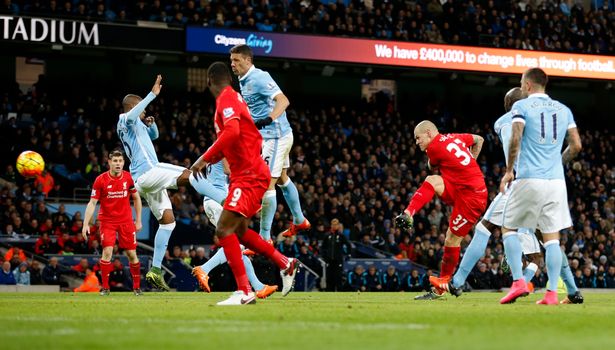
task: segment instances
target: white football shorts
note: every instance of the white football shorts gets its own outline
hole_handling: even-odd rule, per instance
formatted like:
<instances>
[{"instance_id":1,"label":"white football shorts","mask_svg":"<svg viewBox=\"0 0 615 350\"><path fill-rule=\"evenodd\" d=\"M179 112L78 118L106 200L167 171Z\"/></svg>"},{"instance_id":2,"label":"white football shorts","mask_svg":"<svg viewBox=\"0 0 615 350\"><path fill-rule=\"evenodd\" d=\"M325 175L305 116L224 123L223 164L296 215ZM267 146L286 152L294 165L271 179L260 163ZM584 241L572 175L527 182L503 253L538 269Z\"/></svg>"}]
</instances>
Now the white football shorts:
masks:
<instances>
[{"instance_id":1,"label":"white football shorts","mask_svg":"<svg viewBox=\"0 0 615 350\"><path fill-rule=\"evenodd\" d=\"M512 230L521 227L536 228L540 230L544 233L554 233L568 227L572 226L572 222L569 210L567 192L565 180L561 179L546 180L544 179L520 179L514 181L515 185L510 188L504 209L502 226Z\"/></svg>"},{"instance_id":2,"label":"white football shorts","mask_svg":"<svg viewBox=\"0 0 615 350\"><path fill-rule=\"evenodd\" d=\"M172 210L172 206L166 189L177 189L177 179L186 169L186 168L166 163L158 163L152 168L140 176L135 183L135 187L139 193L147 202L151 211L158 221L162 218L164 210L168 209Z\"/></svg>"},{"instance_id":3,"label":"white football shorts","mask_svg":"<svg viewBox=\"0 0 615 350\"><path fill-rule=\"evenodd\" d=\"M264 139L263 141L261 155L269 167L272 178L279 178L281 175L282 169L287 169L290 165L289 155L293 144L293 133L290 132L280 138L270 139Z\"/></svg>"}]
</instances>

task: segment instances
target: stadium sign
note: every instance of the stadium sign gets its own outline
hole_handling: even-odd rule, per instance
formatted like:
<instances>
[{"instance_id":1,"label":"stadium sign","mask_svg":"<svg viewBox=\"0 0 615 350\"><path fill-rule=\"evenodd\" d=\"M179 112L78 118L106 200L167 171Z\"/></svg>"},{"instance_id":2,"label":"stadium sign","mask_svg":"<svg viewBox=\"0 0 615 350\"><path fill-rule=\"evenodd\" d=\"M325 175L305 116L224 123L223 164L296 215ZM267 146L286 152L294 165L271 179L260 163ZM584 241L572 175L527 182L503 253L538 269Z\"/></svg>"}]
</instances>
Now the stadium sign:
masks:
<instances>
[{"instance_id":1,"label":"stadium sign","mask_svg":"<svg viewBox=\"0 0 615 350\"><path fill-rule=\"evenodd\" d=\"M186 32L186 52L228 54L231 47L237 44L246 44L252 47L256 56L356 63L472 71L478 71L494 73L521 73L531 67L542 67L549 75L567 77L615 80L615 57L594 55L476 47L446 45L364 39L359 39L242 31L196 27L187 27Z\"/></svg>"},{"instance_id":2,"label":"stadium sign","mask_svg":"<svg viewBox=\"0 0 615 350\"><path fill-rule=\"evenodd\" d=\"M2 15L0 19L0 43L9 42L22 43L20 42L43 44L78 46L96 48L116 48L126 50L137 50L175 53L184 52L184 34L182 28L169 28L163 23L139 22L135 25L110 24L112 23L29 17L13 16Z\"/></svg>"},{"instance_id":3,"label":"stadium sign","mask_svg":"<svg viewBox=\"0 0 615 350\"><path fill-rule=\"evenodd\" d=\"M21 41L46 42L64 44L69 45L74 44L99 46L99 31L97 23L89 23L63 20L36 18L29 18L6 16L0 16L0 21L2 28L2 40Z\"/></svg>"}]
</instances>

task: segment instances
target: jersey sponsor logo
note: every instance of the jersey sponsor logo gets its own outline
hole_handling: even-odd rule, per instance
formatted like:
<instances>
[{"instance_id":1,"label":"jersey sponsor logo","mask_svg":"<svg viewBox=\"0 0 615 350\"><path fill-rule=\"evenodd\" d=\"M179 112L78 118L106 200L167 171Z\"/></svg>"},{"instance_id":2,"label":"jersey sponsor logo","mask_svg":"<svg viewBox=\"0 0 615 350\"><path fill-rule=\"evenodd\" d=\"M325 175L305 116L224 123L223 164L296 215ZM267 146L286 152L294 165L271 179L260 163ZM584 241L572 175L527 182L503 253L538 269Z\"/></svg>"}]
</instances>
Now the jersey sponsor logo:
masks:
<instances>
[{"instance_id":1,"label":"jersey sponsor logo","mask_svg":"<svg viewBox=\"0 0 615 350\"><path fill-rule=\"evenodd\" d=\"M232 107L228 107L223 110L223 114L225 118L228 118L234 115L235 112L234 111Z\"/></svg>"}]
</instances>

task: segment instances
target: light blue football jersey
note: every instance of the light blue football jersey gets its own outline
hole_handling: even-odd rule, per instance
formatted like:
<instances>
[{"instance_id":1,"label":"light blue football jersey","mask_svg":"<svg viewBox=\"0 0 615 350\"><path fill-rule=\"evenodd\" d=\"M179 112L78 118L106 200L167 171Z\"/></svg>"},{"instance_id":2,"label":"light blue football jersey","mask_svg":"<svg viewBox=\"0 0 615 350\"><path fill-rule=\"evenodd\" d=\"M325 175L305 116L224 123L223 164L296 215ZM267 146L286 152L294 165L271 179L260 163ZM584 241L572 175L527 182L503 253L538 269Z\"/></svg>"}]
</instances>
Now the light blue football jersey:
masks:
<instances>
[{"instance_id":1,"label":"light blue football jersey","mask_svg":"<svg viewBox=\"0 0 615 350\"><path fill-rule=\"evenodd\" d=\"M252 66L244 76L239 79L241 93L249 108L252 117L255 121L269 116L275 104L274 97L282 92L278 85L272 78L269 73ZM292 131L285 112L283 112L273 123L259 130L264 139L279 138L286 135Z\"/></svg>"},{"instance_id":2,"label":"light blue football jersey","mask_svg":"<svg viewBox=\"0 0 615 350\"><path fill-rule=\"evenodd\" d=\"M545 94L537 93L515 103L511 108L512 122L524 122L525 126L521 141L521 150L518 157L516 178L549 179L564 179L564 173L561 154L563 145L569 128L575 128L576 124L569 108Z\"/></svg>"},{"instance_id":3,"label":"light blue football jersey","mask_svg":"<svg viewBox=\"0 0 615 350\"><path fill-rule=\"evenodd\" d=\"M150 92L146 97L127 113L120 114L117 126L117 132L127 156L130 160L130 172L132 177L136 181L140 175L146 172L159 163L152 140L158 138L158 130L156 124L149 127L141 121L140 116L150 102L154 100L156 95Z\"/></svg>"},{"instance_id":4,"label":"light blue football jersey","mask_svg":"<svg viewBox=\"0 0 615 350\"><path fill-rule=\"evenodd\" d=\"M224 191L228 191L228 176L224 172L223 162L221 161L214 164L210 164L207 166L206 173L207 180L215 187Z\"/></svg>"},{"instance_id":5,"label":"light blue football jersey","mask_svg":"<svg viewBox=\"0 0 615 350\"><path fill-rule=\"evenodd\" d=\"M512 134L512 115L509 111L497 119L494 125L494 129L500 140L502 144L504 152L506 165L508 162L508 150L510 145L510 141Z\"/></svg>"}]
</instances>

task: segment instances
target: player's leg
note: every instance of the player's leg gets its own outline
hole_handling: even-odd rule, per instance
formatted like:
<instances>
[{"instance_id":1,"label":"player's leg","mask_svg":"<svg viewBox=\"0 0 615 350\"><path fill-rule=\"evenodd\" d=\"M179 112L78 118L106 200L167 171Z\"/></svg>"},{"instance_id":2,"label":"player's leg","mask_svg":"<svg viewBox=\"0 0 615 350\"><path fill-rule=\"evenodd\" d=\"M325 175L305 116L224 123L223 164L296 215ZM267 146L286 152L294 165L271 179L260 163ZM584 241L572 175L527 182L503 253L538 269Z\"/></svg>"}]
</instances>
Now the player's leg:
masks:
<instances>
[{"instance_id":1,"label":"player's leg","mask_svg":"<svg viewBox=\"0 0 615 350\"><path fill-rule=\"evenodd\" d=\"M417 190L412 197L408 206L406 210L413 216L417 212L433 199L433 197L436 193L439 197L444 193L445 189L445 185L442 177L438 175L429 175L425 180L421 186Z\"/></svg>"},{"instance_id":2,"label":"player's leg","mask_svg":"<svg viewBox=\"0 0 615 350\"><path fill-rule=\"evenodd\" d=\"M152 267L146 275L146 279L149 283L158 288L164 290L170 290L162 275L162 261L165 255L171 234L176 225L174 215L173 215L171 202L168 196L167 189L172 189L177 188L177 179L188 170L184 168L171 164L163 163L159 163L155 167L138 178L135 185L140 194L147 202L153 215L158 219L159 227L156 233L154 241L154 250Z\"/></svg>"},{"instance_id":3,"label":"player's leg","mask_svg":"<svg viewBox=\"0 0 615 350\"><path fill-rule=\"evenodd\" d=\"M566 184L562 178L555 180L544 180L538 183L541 187L542 191L540 194L543 200L543 204L538 221L537 227L541 229L544 242L543 246L545 250L545 262L548 277L547 290L544 298L536 303L546 305L558 304L557 290L557 286L562 267L562 254L560 246L560 230L572 226L572 221L568 205L568 200Z\"/></svg>"},{"instance_id":4,"label":"player's leg","mask_svg":"<svg viewBox=\"0 0 615 350\"><path fill-rule=\"evenodd\" d=\"M533 290L533 284L530 282L534 276L542 259L541 248L540 244L534 230L526 228L518 228L518 236L522 248L522 252L527 261L527 264L523 270L523 277L528 286L531 293Z\"/></svg>"},{"instance_id":5,"label":"player's leg","mask_svg":"<svg viewBox=\"0 0 615 350\"><path fill-rule=\"evenodd\" d=\"M541 304L558 304L557 291L557 287L562 265L562 255L559 242L559 232L543 233L543 236L545 240L544 244L545 254L545 263L547 270L548 281L547 284L547 291L544 298L537 303Z\"/></svg>"},{"instance_id":6,"label":"player's leg","mask_svg":"<svg viewBox=\"0 0 615 350\"><path fill-rule=\"evenodd\" d=\"M238 213L224 209L221 214L216 231L218 237L222 248L235 278L238 289L231 297L217 304L220 305L240 305L255 302L255 296L250 286L247 276L245 267L242 261L242 254L238 238L236 234L238 227L242 227L247 226L248 220L247 218Z\"/></svg>"},{"instance_id":7,"label":"player's leg","mask_svg":"<svg viewBox=\"0 0 615 350\"><path fill-rule=\"evenodd\" d=\"M301 206L298 191L295 185L287 175L287 168L282 170L282 174L278 181L278 185L281 189L286 201L289 206L293 219L288 229L282 232L283 236L287 237L296 235L298 232L308 230L311 228L311 223L304 217Z\"/></svg>"},{"instance_id":8,"label":"player's leg","mask_svg":"<svg viewBox=\"0 0 615 350\"><path fill-rule=\"evenodd\" d=\"M535 275L541 260L542 260L542 253L537 253L535 254L524 254L527 260L527 264L523 270L523 277L529 288L531 292L533 288L530 284Z\"/></svg>"},{"instance_id":9,"label":"player's leg","mask_svg":"<svg viewBox=\"0 0 615 350\"><path fill-rule=\"evenodd\" d=\"M529 290L523 277L522 248L518 235L517 229L520 227L537 227L538 214L540 210L540 196L537 195L538 188L526 179L515 180L507 192L508 194L503 215L503 226L502 230L505 255L513 277L513 282L510 290L506 296L499 301L503 304L514 303L517 298L529 295Z\"/></svg>"},{"instance_id":10,"label":"player's leg","mask_svg":"<svg viewBox=\"0 0 615 350\"><path fill-rule=\"evenodd\" d=\"M567 297L559 303L566 304L579 304L583 303L584 299L582 295L578 289L574 280L574 276L569 265L567 257L562 247L562 265L560 274L566 286L567 292Z\"/></svg>"},{"instance_id":11,"label":"player's leg","mask_svg":"<svg viewBox=\"0 0 615 350\"><path fill-rule=\"evenodd\" d=\"M142 294L140 289L141 271L141 265L136 252L137 243L136 234L136 228L133 222L127 224L121 225L119 232L119 247L124 250L129 262L129 268L133 284L133 293L138 296Z\"/></svg>"},{"instance_id":12,"label":"player's leg","mask_svg":"<svg viewBox=\"0 0 615 350\"><path fill-rule=\"evenodd\" d=\"M292 148L293 140L293 134L291 132L279 139L279 153L278 158L282 164L282 169L277 184L281 189L293 217L293 221L291 223L289 228L283 232L283 236L292 236L297 234L298 232L310 229L311 225L308 220L304 217L302 210L298 191L295 185L288 176L287 170L290 166L290 159L289 155Z\"/></svg>"},{"instance_id":13,"label":"player's leg","mask_svg":"<svg viewBox=\"0 0 615 350\"><path fill-rule=\"evenodd\" d=\"M288 258L275 249L271 244L262 239L262 237L254 231L248 228L248 221L246 221L244 226L238 230L238 233L240 240L247 248L252 250L258 254L265 256L276 264L280 270L280 272L283 284L282 291L282 295L285 296L291 291L294 285L294 280L299 267L299 262L294 258Z\"/></svg>"},{"instance_id":14,"label":"player's leg","mask_svg":"<svg viewBox=\"0 0 615 350\"><path fill-rule=\"evenodd\" d=\"M146 275L146 280L157 288L168 291L170 289L164 280L162 273L162 262L165 255L170 237L176 225L172 209L164 209L161 213L159 221L159 226L154 239L154 250L152 267ZM165 189L164 192L164 196L168 201L168 196ZM150 203L150 208L153 211L152 205ZM170 206L170 200L169 202L169 208Z\"/></svg>"},{"instance_id":15,"label":"player's leg","mask_svg":"<svg viewBox=\"0 0 615 350\"><path fill-rule=\"evenodd\" d=\"M264 139L262 145L262 150L261 155L267 164L271 174L271 178L267 189L262 198L262 207L260 215L260 235L266 240L271 240L271 228L274 216L277 209L277 202L275 186L282 171L282 159L279 159L279 151L280 147L279 143L279 139Z\"/></svg>"},{"instance_id":16,"label":"player's leg","mask_svg":"<svg viewBox=\"0 0 615 350\"><path fill-rule=\"evenodd\" d=\"M201 177L195 178L192 172L186 169L182 174L177 180L177 186L183 186L190 185L200 194L206 198L210 198L219 203L223 202L227 195L227 192L219 188L214 186L208 179Z\"/></svg>"},{"instance_id":17,"label":"player's leg","mask_svg":"<svg viewBox=\"0 0 615 350\"><path fill-rule=\"evenodd\" d=\"M277 200L276 196L275 183L277 182L277 178L272 178L269 186L262 199L262 207L260 215L260 234L262 238L266 240L271 241L271 229L276 210L277 210Z\"/></svg>"},{"instance_id":18,"label":"player's leg","mask_svg":"<svg viewBox=\"0 0 615 350\"><path fill-rule=\"evenodd\" d=\"M209 293L211 290L208 282L209 280L209 273L216 267L227 262L224 252L224 248L220 248L205 264L193 268L192 273L197 280L202 290L203 290ZM212 224L216 227L223 209L219 202L216 201L207 197L204 197L203 204L205 213Z\"/></svg>"},{"instance_id":19,"label":"player's leg","mask_svg":"<svg viewBox=\"0 0 615 350\"><path fill-rule=\"evenodd\" d=\"M256 292L256 296L262 299L266 298L272 294L278 289L278 285L271 285L273 286L263 284L257 277L251 260L248 256L244 255L243 257L243 261L249 281L252 286Z\"/></svg>"},{"instance_id":20,"label":"player's leg","mask_svg":"<svg viewBox=\"0 0 615 350\"><path fill-rule=\"evenodd\" d=\"M106 223L102 223L100 228L101 236L101 243L103 248L102 252L102 256L99 262L101 270L102 288L99 295L107 295L110 293L109 278L110 273L113 271L113 267L111 263L111 259L113 254L113 251L116 240L116 233L118 226L116 225L111 225Z\"/></svg>"},{"instance_id":21,"label":"player's leg","mask_svg":"<svg viewBox=\"0 0 615 350\"><path fill-rule=\"evenodd\" d=\"M483 257L491 235L493 231L498 227L487 220L483 220L476 226L474 235L462 259L458 269L451 282L453 288L449 288L451 293L458 296L460 289L465 283L468 276L478 261ZM454 290L457 293L453 293Z\"/></svg>"}]
</instances>

